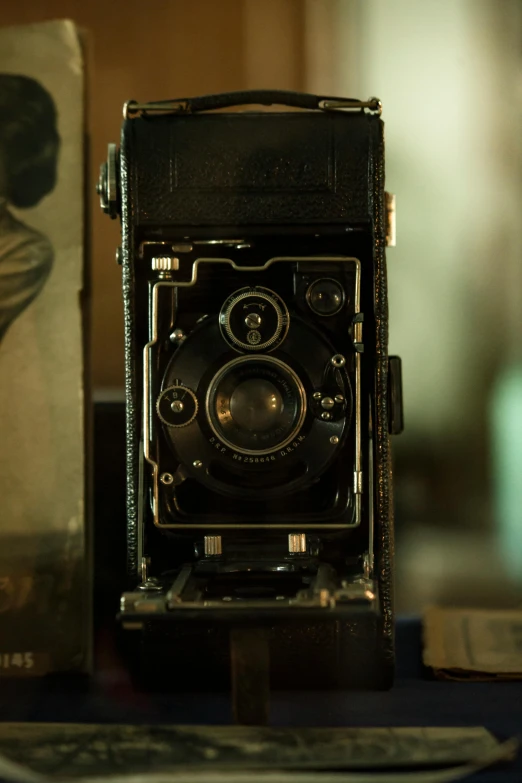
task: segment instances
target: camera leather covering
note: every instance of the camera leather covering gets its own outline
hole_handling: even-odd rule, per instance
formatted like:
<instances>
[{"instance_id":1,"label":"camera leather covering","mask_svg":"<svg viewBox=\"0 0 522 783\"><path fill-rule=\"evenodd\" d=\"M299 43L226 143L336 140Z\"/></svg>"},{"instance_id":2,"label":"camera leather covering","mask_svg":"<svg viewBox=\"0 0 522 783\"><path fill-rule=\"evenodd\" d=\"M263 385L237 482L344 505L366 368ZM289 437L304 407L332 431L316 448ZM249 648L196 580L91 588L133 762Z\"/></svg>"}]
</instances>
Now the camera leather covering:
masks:
<instances>
[{"instance_id":1,"label":"camera leather covering","mask_svg":"<svg viewBox=\"0 0 522 783\"><path fill-rule=\"evenodd\" d=\"M128 193L129 218L135 226L223 227L232 228L284 226L288 229L313 224L338 226L366 224L372 220L372 180L379 163L378 152L381 120L363 113L348 116L339 112L245 113L149 117L139 117L124 123L121 145L122 163L131 155L135 164L128 168L124 191Z\"/></svg>"},{"instance_id":2,"label":"camera leather covering","mask_svg":"<svg viewBox=\"0 0 522 783\"><path fill-rule=\"evenodd\" d=\"M120 151L123 287L125 316L128 554L129 573L135 578L138 568L139 445L141 413L142 345L136 345L136 322L139 308L144 306L136 286L137 248L143 237L160 236L166 228L178 237L251 236L265 234L293 235L319 230L341 235L360 228L370 233L373 244L372 268L363 268L362 274L373 279L373 321L376 330L369 343L375 370L374 419L375 487L375 574L378 581L381 615L370 620L354 617L352 621L337 624L337 636L327 623L309 623L307 627L283 627L277 634L279 646L274 655L277 685L290 688L297 677L299 687L327 684L329 667L337 659L341 637L347 667L342 684L352 687L390 687L394 665L393 618L393 512L388 414L388 307L385 253L386 237L383 122L378 116L360 111L253 112L149 115L124 121ZM217 661L225 643L222 627L207 631L178 625L159 631L155 653L157 662L162 658L160 637L172 639L177 649L177 657L190 656L194 662L206 647L202 664L208 663L214 646ZM306 645L310 665L304 673L300 664Z\"/></svg>"}]
</instances>

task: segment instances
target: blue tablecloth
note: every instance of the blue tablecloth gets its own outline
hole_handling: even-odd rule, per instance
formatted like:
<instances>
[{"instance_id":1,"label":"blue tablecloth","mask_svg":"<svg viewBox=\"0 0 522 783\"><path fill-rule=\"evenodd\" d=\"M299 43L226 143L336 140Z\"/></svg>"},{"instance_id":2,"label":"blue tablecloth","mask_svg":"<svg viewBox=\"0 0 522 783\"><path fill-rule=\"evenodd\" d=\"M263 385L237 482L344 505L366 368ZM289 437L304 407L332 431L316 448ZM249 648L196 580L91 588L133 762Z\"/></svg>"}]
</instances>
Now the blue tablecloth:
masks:
<instances>
[{"instance_id":1,"label":"blue tablecloth","mask_svg":"<svg viewBox=\"0 0 522 783\"><path fill-rule=\"evenodd\" d=\"M522 682L480 683L435 682L423 668L421 660L421 634L419 620L402 619L397 625L397 680L394 688L388 692L297 692L272 694L271 724L281 726L466 726L483 725L501 738L522 734ZM128 682L118 676L102 670L93 681L64 685L61 681L44 680L13 683L0 680L0 713L2 721L34 721L107 723L150 723L211 724L231 723L230 699L224 694L144 694L133 691ZM522 782L522 760L520 756L515 763L481 773L472 780Z\"/></svg>"}]
</instances>

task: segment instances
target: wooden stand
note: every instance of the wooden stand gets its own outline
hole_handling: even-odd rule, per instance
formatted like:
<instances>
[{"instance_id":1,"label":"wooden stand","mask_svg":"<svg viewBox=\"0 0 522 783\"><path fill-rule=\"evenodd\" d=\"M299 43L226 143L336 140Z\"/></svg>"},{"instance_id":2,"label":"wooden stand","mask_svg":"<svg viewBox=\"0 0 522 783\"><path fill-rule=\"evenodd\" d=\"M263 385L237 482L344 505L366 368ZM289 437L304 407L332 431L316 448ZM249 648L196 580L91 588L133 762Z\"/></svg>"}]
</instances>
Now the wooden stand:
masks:
<instances>
[{"instance_id":1,"label":"wooden stand","mask_svg":"<svg viewBox=\"0 0 522 783\"><path fill-rule=\"evenodd\" d=\"M232 699L233 712L236 723L243 725L256 725L263 726L268 724L270 701L270 673L269 628L259 628L239 627L230 629L230 647Z\"/></svg>"}]
</instances>

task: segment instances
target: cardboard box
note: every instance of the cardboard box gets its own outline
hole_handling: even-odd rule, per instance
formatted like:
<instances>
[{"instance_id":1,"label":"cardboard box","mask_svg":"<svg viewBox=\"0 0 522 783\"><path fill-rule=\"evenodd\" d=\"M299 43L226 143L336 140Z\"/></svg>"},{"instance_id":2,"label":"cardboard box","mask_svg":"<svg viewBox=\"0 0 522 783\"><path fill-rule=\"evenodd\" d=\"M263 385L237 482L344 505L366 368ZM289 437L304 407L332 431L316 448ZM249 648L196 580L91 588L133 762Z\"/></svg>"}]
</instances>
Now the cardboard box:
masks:
<instances>
[{"instance_id":1,"label":"cardboard box","mask_svg":"<svg viewBox=\"0 0 522 783\"><path fill-rule=\"evenodd\" d=\"M0 676L29 676L58 671L87 671L90 666L90 570L86 504L86 451L84 267L84 66L79 34L72 22L62 21L0 29L0 307Z\"/></svg>"}]
</instances>

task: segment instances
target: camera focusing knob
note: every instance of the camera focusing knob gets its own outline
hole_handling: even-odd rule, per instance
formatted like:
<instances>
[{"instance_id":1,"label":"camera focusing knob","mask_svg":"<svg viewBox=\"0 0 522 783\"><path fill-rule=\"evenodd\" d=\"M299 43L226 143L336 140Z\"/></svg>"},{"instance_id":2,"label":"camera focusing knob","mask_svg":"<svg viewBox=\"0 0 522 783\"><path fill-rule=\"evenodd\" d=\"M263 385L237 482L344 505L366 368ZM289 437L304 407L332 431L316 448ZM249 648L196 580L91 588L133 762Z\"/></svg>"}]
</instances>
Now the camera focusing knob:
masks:
<instances>
[{"instance_id":1,"label":"camera focusing knob","mask_svg":"<svg viewBox=\"0 0 522 783\"><path fill-rule=\"evenodd\" d=\"M157 272L161 274L166 274L179 269L179 258L175 257L167 256L154 256L151 260L151 266L152 270Z\"/></svg>"},{"instance_id":2,"label":"camera focusing knob","mask_svg":"<svg viewBox=\"0 0 522 783\"><path fill-rule=\"evenodd\" d=\"M280 345L285 338L289 327L289 315L284 301L272 290L262 287L247 287L237 290L228 297L220 311L219 320L222 335L228 344L236 350L243 351L271 351Z\"/></svg>"},{"instance_id":3,"label":"camera focusing knob","mask_svg":"<svg viewBox=\"0 0 522 783\"><path fill-rule=\"evenodd\" d=\"M112 143L108 145L108 154L107 161L101 164L99 177L96 188L96 191L100 199L100 206L103 212L109 215L112 219L116 218L119 210L119 192L118 171L119 167L118 152L116 144Z\"/></svg>"},{"instance_id":4,"label":"camera focusing knob","mask_svg":"<svg viewBox=\"0 0 522 783\"><path fill-rule=\"evenodd\" d=\"M198 402L196 396L192 390L180 384L167 387L161 393L158 398L156 406L157 413L161 421L169 427L181 427L186 426L194 420L198 410Z\"/></svg>"}]
</instances>

